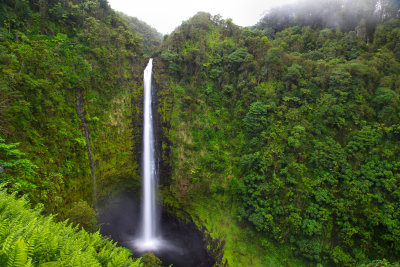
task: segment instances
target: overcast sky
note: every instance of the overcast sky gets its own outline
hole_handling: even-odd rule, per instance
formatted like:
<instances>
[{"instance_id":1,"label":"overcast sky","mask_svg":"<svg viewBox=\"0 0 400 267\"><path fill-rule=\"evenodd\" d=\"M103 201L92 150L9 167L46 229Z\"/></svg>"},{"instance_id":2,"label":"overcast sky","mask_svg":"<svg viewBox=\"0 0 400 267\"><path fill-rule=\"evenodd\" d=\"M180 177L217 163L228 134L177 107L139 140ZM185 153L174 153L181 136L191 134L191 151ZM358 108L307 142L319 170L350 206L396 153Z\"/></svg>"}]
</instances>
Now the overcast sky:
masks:
<instances>
[{"instance_id":1,"label":"overcast sky","mask_svg":"<svg viewBox=\"0 0 400 267\"><path fill-rule=\"evenodd\" d=\"M163 34L167 34L171 32L182 23L182 21L187 20L199 11L209 12L213 15L220 14L225 19L232 18L234 23L241 26L251 26L257 23L264 13L273 6L280 5L292 2L296 0L198 0L194 1L190 0L107 0L113 9L120 11L130 16L136 17L153 27Z\"/></svg>"}]
</instances>

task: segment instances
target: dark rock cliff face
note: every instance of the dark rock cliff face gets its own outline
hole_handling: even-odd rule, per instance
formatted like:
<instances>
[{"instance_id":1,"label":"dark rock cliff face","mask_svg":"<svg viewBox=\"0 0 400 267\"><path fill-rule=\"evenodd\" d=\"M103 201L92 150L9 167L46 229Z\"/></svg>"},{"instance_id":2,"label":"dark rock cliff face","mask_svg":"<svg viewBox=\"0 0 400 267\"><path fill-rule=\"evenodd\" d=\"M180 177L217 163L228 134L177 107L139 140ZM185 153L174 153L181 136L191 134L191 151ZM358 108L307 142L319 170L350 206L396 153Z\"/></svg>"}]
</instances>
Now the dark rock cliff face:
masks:
<instances>
[{"instance_id":1,"label":"dark rock cliff face","mask_svg":"<svg viewBox=\"0 0 400 267\"><path fill-rule=\"evenodd\" d=\"M170 266L170 263L177 267L184 267L188 266L199 267L205 267L214 266L215 262L213 255L206 250L207 245L203 240L203 233L192 223L185 223L180 221L174 216L167 212L163 212L161 218L162 222L161 226L162 238L166 241L167 245L158 251L153 253L162 260L164 266ZM103 212L98 219L102 225L101 232L103 235L110 236L121 245L133 250L135 257L143 253L136 250L134 243L135 238L140 235L140 224L141 210L140 201L135 195L129 194L120 194L114 198L103 208Z\"/></svg>"},{"instance_id":2,"label":"dark rock cliff face","mask_svg":"<svg viewBox=\"0 0 400 267\"><path fill-rule=\"evenodd\" d=\"M140 90L135 91L131 96L132 111L131 122L132 136L133 142L132 151L135 156L132 160L134 160L138 167L138 174L141 178L142 155L143 145L143 102L144 98L143 89L143 72L148 62L144 61L142 65L142 69L140 73L136 78L136 83L140 85ZM140 186L135 188L135 191L140 192Z\"/></svg>"},{"instance_id":3,"label":"dark rock cliff face","mask_svg":"<svg viewBox=\"0 0 400 267\"><path fill-rule=\"evenodd\" d=\"M170 81L166 68L160 58L155 58L153 62L153 90L155 102L153 104L153 112L155 127L156 143L156 147L159 166L159 174L161 189L166 194L174 195L170 190L170 186L173 182L172 171L173 162L171 150L172 146L171 137L171 116L174 106L174 96L171 90ZM165 227L170 227L172 223L176 229L185 229L192 233L196 232L202 239L196 241L198 247L201 243L207 253L203 255L204 259L203 265L190 265L193 266L225 266L228 264L222 262L224 244L218 240L213 240L208 232L201 226L196 225L193 221L190 214L182 208L172 207L168 205L164 205L163 212L163 222L168 222ZM169 233L174 231L165 231ZM172 240L175 237L171 236Z\"/></svg>"},{"instance_id":4,"label":"dark rock cliff face","mask_svg":"<svg viewBox=\"0 0 400 267\"><path fill-rule=\"evenodd\" d=\"M119 192L130 192L135 194L139 192L141 187L140 172L140 164L142 147L143 101L143 67L147 63L143 58L140 57L131 59L136 61L132 65L132 69L126 70L129 74L124 86L114 84L112 88L102 94L95 94L88 92L84 96L88 114L88 127L91 139L93 157L96 174L97 188L97 196L98 208L100 209L111 200L113 196ZM101 100L107 96L107 101Z\"/></svg>"},{"instance_id":5,"label":"dark rock cliff face","mask_svg":"<svg viewBox=\"0 0 400 267\"><path fill-rule=\"evenodd\" d=\"M153 118L155 133L156 154L159 171L159 179L161 185L169 185L171 178L171 143L169 135L170 125L170 120L173 104L173 96L170 88L168 85L168 79L167 79L160 61L155 57L153 68L153 108Z\"/></svg>"},{"instance_id":6,"label":"dark rock cliff face","mask_svg":"<svg viewBox=\"0 0 400 267\"><path fill-rule=\"evenodd\" d=\"M225 266L220 263L223 253L223 244L217 240L213 240L209 233L197 226L192 220L189 214L181 208L172 208L167 205L159 207L162 238L168 242L168 248L153 253L162 260L165 266L172 264L176 266L196 266L200 267L217 266ZM171 113L173 109L173 96L169 83L169 78L163 71L163 67L156 58L153 67L153 101L152 105L155 141L156 159L161 191L167 191L172 182L172 167L170 133ZM101 233L110 236L120 244L131 249L136 256L142 253L136 250L133 244L136 237L140 235L141 212L140 187L135 190L116 195L102 206L98 221L102 225ZM143 117L143 93L137 93L132 97L133 111L132 122L138 130L132 134L136 145L135 150L137 154L135 159L141 172L142 159Z\"/></svg>"}]
</instances>

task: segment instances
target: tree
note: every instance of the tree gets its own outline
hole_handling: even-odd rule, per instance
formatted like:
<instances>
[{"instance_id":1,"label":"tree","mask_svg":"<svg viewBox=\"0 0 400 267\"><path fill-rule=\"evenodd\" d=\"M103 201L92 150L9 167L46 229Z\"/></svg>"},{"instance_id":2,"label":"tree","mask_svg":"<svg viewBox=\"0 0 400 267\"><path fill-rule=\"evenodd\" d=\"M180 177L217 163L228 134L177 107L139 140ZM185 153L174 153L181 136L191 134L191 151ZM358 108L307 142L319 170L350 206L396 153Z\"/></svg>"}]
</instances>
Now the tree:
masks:
<instances>
[{"instance_id":1,"label":"tree","mask_svg":"<svg viewBox=\"0 0 400 267\"><path fill-rule=\"evenodd\" d=\"M266 69L266 73L269 79L276 80L278 80L283 70L283 63L281 59L282 50L281 49L277 47L272 47L274 48L269 49L266 56L266 61L267 65Z\"/></svg>"},{"instance_id":2,"label":"tree","mask_svg":"<svg viewBox=\"0 0 400 267\"><path fill-rule=\"evenodd\" d=\"M283 80L287 81L289 85L294 84L294 85L298 85L301 79L305 73L305 71L303 67L297 64L293 64L288 68L286 73L283 77Z\"/></svg>"},{"instance_id":3,"label":"tree","mask_svg":"<svg viewBox=\"0 0 400 267\"><path fill-rule=\"evenodd\" d=\"M243 124L244 124L247 136L251 139L255 137L258 137L265 128L267 123L267 111L265 105L261 102L255 102L250 105L250 107L248 112L246 115L243 120Z\"/></svg>"}]
</instances>

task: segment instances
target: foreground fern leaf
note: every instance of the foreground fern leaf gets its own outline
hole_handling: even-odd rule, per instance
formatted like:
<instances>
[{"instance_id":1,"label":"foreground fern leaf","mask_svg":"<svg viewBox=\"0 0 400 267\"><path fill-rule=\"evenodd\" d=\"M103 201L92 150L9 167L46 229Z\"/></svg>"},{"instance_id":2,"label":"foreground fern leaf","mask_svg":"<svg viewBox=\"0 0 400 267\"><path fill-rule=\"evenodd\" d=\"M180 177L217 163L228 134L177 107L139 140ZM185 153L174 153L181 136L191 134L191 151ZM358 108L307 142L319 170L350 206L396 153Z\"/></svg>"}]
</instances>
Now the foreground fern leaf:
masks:
<instances>
[{"instance_id":1,"label":"foreground fern leaf","mask_svg":"<svg viewBox=\"0 0 400 267\"><path fill-rule=\"evenodd\" d=\"M10 195L0 189L0 266L15 267L40 266L46 267L55 266L71 267L84 266L105 266L134 267L141 266L140 259L134 261L131 257L131 251L122 247L117 247L115 243L102 237L99 232L91 234L70 225L66 222L55 222L52 216L44 216L40 214L41 209L32 209L28 207L29 202L23 198L21 199L16 199L15 195Z\"/></svg>"}]
</instances>

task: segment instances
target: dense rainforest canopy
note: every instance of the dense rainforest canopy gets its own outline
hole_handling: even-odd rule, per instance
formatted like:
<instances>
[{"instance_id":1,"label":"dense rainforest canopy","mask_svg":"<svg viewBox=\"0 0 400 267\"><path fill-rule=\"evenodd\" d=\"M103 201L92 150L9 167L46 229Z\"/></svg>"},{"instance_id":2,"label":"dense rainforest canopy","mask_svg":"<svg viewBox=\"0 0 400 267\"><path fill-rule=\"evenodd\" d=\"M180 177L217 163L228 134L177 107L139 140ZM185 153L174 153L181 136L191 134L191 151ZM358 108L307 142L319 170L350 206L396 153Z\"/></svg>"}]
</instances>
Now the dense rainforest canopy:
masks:
<instances>
[{"instance_id":1,"label":"dense rainforest canopy","mask_svg":"<svg viewBox=\"0 0 400 267\"><path fill-rule=\"evenodd\" d=\"M186 22L165 40L160 55L170 75L170 86L174 96L170 137L174 145L172 150L173 180L172 189L181 202L215 232L227 226L214 225L206 220L216 221L217 214L203 215L216 204L219 214L228 208L240 225L252 224L256 233L249 231L248 240L222 232L217 236L224 241L228 263L262 265L269 260L268 252L263 257L246 248L257 237L266 252L272 249L271 239L287 248L296 256L315 263L350 266L384 258L396 261L400 255L400 166L399 143L400 115L399 111L400 75L400 21L398 17L398 6L389 6L389 1L340 1L320 1L311 5L297 4L273 10L252 29L238 27L228 20L201 12ZM330 24L328 12L340 16L345 24ZM365 13L352 10L349 5L354 5ZM324 8L324 13L314 10L317 6ZM258 256L246 260L252 254ZM284 10L288 16L281 16Z\"/></svg>"},{"instance_id":2,"label":"dense rainforest canopy","mask_svg":"<svg viewBox=\"0 0 400 267\"><path fill-rule=\"evenodd\" d=\"M139 163L141 146L142 110L142 72L149 55L154 56L154 76L157 89L161 152L162 192L165 210L184 220L193 220L209 239L208 250L222 252L216 256L218 263L236 266L356 266L373 262L372 266L397 262L400 257L400 37L399 2L394 0L338 0L304 1L271 10L253 28L241 28L228 19L201 12L185 22L161 42L161 36L147 24L113 11L105 0L5 0L0 3L0 181L5 184L0 195L0 262L11 266L36 265L56 260L67 266L134 266L129 253L100 237L54 221L69 220L90 232L97 231L95 207L108 200L109 195L121 189L137 192L140 185ZM26 197L33 204L44 204L32 211L25 200L17 200L4 192ZM61 258L65 251L78 254L69 258ZM45 236L46 244L38 239L38 230ZM45 217L39 214L58 213L57 217ZM65 240L66 247L60 248L60 239Z\"/></svg>"},{"instance_id":3,"label":"dense rainforest canopy","mask_svg":"<svg viewBox=\"0 0 400 267\"><path fill-rule=\"evenodd\" d=\"M141 34L133 30L123 18L112 10L106 1L1 1L0 6L1 27L0 32L0 93L1 99L0 118L0 135L9 143L20 142L20 148L37 168L26 174L26 179L20 175L2 180L9 183L9 191L15 190L29 195L30 201L44 203L47 212L58 212L63 214L82 199L93 205L92 175L97 179L98 196L100 200L109 192L117 187L120 182L124 183L130 180L131 187L137 182L136 141L140 134L140 106L134 105L141 102L141 72L146 61L143 55L143 38ZM145 24L140 24L137 28L147 31ZM8 174L8 167L2 164ZM146 36L149 43L152 37ZM88 155L88 146L92 153Z\"/></svg>"},{"instance_id":4,"label":"dense rainforest canopy","mask_svg":"<svg viewBox=\"0 0 400 267\"><path fill-rule=\"evenodd\" d=\"M97 231L95 205L102 202L111 193L120 189L135 188L139 183L137 152L141 147L135 142L140 139L141 103L141 74L146 60L143 55L144 51L150 51L151 47L143 44L143 32L153 32L144 22L133 29L123 17L112 10L106 1L46 1L11 0L0 2L0 181L7 184L3 190L25 196L33 204L43 203L43 208L33 212L21 207L26 205L8 198L1 192L1 266L37 266L46 262L55 266L132 266L129 253L101 238L99 234L89 235L61 224L54 224L51 218L43 218L38 215L42 209L43 214L56 213L55 221L67 219L91 232ZM154 43L162 39L153 40L146 35L147 42Z\"/></svg>"}]
</instances>

